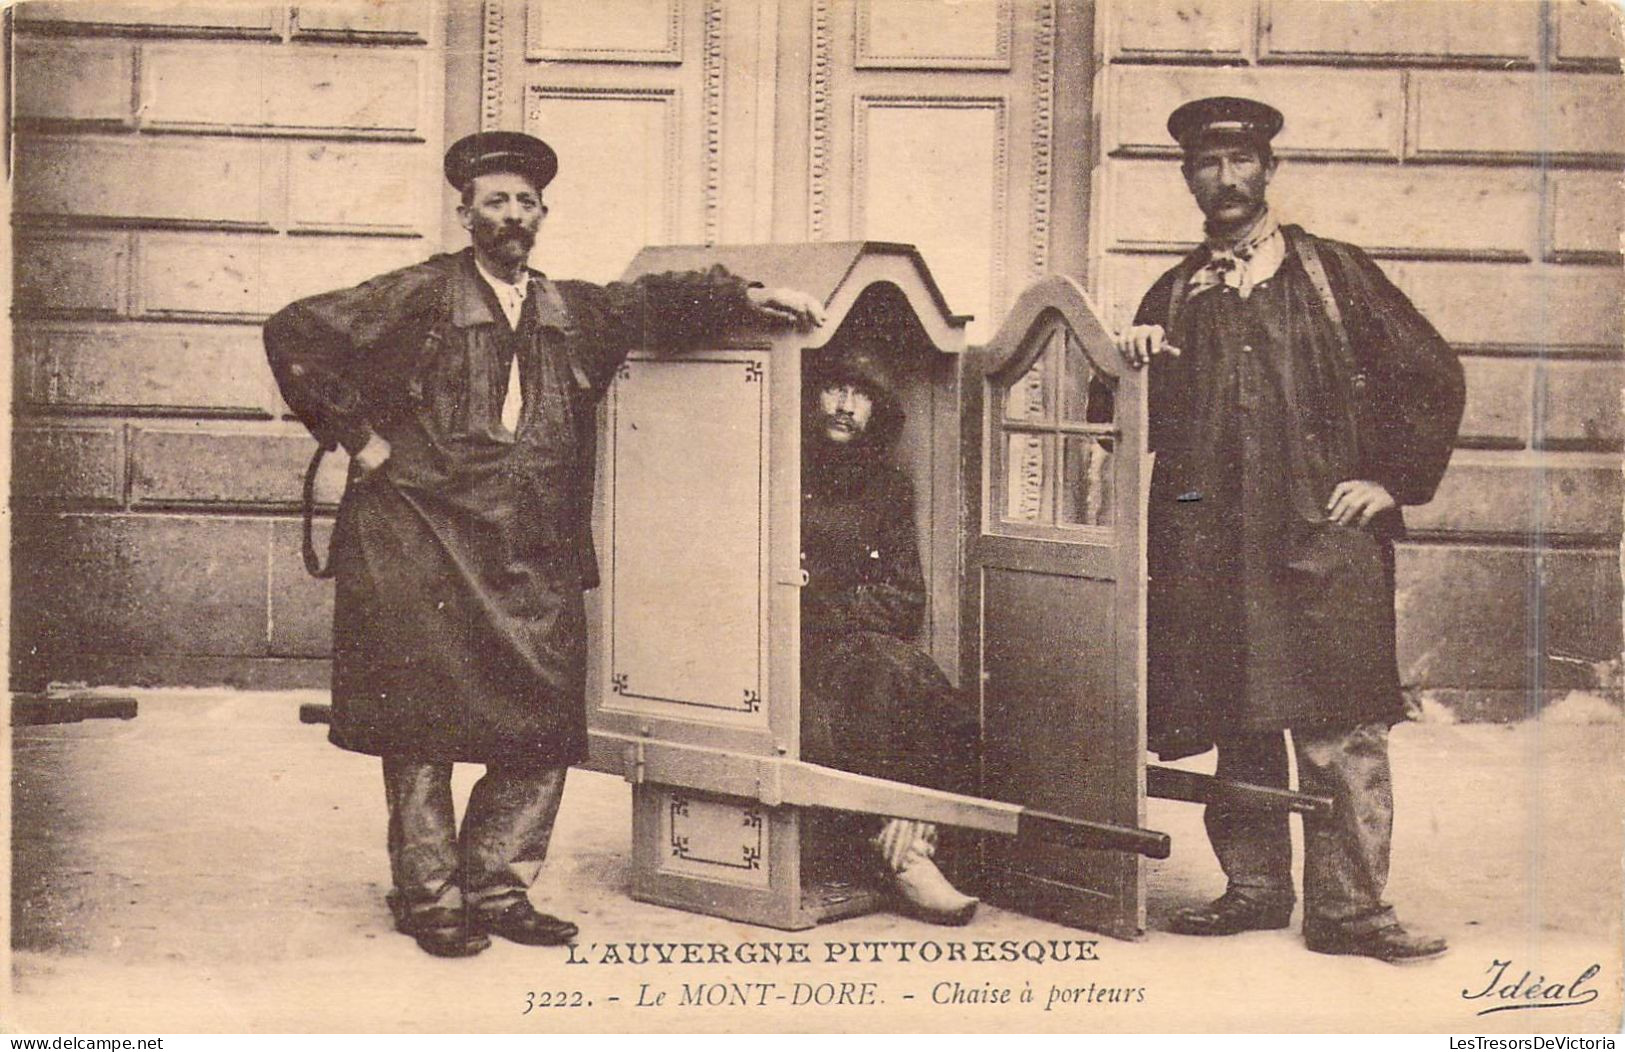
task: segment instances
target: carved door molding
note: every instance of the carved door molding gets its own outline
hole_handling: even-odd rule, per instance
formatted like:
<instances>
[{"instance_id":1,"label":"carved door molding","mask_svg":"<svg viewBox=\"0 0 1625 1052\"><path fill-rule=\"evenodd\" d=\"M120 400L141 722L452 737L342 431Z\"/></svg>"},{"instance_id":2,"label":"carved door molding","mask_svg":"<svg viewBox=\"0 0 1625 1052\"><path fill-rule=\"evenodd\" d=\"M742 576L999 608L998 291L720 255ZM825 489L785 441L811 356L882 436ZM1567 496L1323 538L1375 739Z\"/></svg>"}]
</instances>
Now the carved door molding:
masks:
<instances>
[{"instance_id":1,"label":"carved door molding","mask_svg":"<svg viewBox=\"0 0 1625 1052\"><path fill-rule=\"evenodd\" d=\"M554 142L562 161L535 264L571 276L607 280L645 243L729 243L871 239L917 244L955 311L976 314L971 340L990 338L1018 290L1054 270L1080 273L1085 256L1084 205L1092 159L1087 141L1091 15L1079 0L818 0L608 0L590 6L567 0L484 0L480 127L526 129Z\"/></svg>"}]
</instances>

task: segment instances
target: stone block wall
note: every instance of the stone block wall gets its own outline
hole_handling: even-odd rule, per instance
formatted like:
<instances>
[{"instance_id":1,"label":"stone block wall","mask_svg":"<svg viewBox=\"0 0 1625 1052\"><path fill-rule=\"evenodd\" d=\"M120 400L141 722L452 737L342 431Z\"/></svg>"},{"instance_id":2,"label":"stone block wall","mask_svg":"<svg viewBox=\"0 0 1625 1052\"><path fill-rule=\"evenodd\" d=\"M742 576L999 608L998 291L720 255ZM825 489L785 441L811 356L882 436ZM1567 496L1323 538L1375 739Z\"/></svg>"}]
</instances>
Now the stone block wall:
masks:
<instances>
[{"instance_id":1,"label":"stone block wall","mask_svg":"<svg viewBox=\"0 0 1625 1052\"><path fill-rule=\"evenodd\" d=\"M1208 94L1252 95L1278 107L1287 119L1277 144L1282 163L1270 195L1282 219L1366 248L1462 354L1470 395L1458 453L1435 501L1408 514L1414 536L1400 550L1401 665L1408 684L1498 695L1514 709L1535 689L1585 685L1550 652L1602 660L1620 653L1621 413L1622 360L1621 165L1625 157L1625 83L1620 80L1621 39L1615 4L1574 0L1490 0L1469 4L1416 0L1115 0L1100 17L1099 166L1096 172L1096 283L1115 321L1126 322L1149 283L1199 240L1201 217L1184 186L1164 121L1175 105Z\"/></svg>"},{"instance_id":2,"label":"stone block wall","mask_svg":"<svg viewBox=\"0 0 1625 1052\"><path fill-rule=\"evenodd\" d=\"M295 296L358 280L435 251L447 236L445 198L434 175L447 136L471 130L489 100L502 35L482 37L474 0L322 0L313 3L28 1L14 9L13 681L323 683L331 588L305 579L298 556L297 487L312 443L278 400L262 355L257 322ZM1058 113L1060 157L1096 158L1086 209L1055 199L1056 238L1093 245L1091 281L1118 323L1151 281L1196 241L1200 227L1162 124L1177 103L1207 93L1256 94L1287 114L1274 197L1284 217L1367 248L1463 354L1470 390L1460 449L1437 500L1415 512L1399 566L1403 667L1411 684L1499 695L1519 706L1531 688L1583 685L1548 652L1599 659L1620 653L1620 386L1625 382L1620 171L1625 158L1625 92L1613 3L1576 0L1102 0L1056 7L1060 39L1097 32L1093 113ZM344 465L333 460L318 491L336 498ZM801 125L798 107L823 104L785 97L780 120ZM782 9L778 33L805 32ZM802 229L781 215L771 229Z\"/></svg>"},{"instance_id":3,"label":"stone block wall","mask_svg":"<svg viewBox=\"0 0 1625 1052\"><path fill-rule=\"evenodd\" d=\"M18 687L49 681L287 684L324 683L332 588L306 579L300 562L297 512L303 468L314 444L280 401L265 362L257 323L294 297L357 281L422 257L439 247L443 198L436 180L444 128L445 33L439 4L424 0L345 0L319 4L26 2L15 9L13 398L12 679ZM329 458L318 492L329 503L342 489L343 458Z\"/></svg>"}]
</instances>

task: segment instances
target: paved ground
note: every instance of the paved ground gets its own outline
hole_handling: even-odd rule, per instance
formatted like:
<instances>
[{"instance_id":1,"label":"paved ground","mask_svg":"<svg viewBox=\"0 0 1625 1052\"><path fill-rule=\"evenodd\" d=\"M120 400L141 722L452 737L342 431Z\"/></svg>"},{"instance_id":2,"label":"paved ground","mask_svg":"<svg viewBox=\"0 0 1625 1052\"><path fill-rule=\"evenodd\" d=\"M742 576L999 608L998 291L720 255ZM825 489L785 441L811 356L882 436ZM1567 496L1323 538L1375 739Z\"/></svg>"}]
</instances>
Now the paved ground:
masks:
<instances>
[{"instance_id":1,"label":"paved ground","mask_svg":"<svg viewBox=\"0 0 1625 1052\"><path fill-rule=\"evenodd\" d=\"M1215 894L1220 882L1194 806L1152 801L1149 825L1173 834L1174 858L1147 866L1152 933L1139 944L1102 940L1091 962L615 966L601 963L607 943L798 942L820 963L833 942L925 942L1077 939L1075 931L990 908L959 932L878 914L802 933L784 933L637 903L628 898L629 789L619 780L587 772L572 775L538 905L580 921L586 965L569 965L564 951L499 944L474 961L433 961L389 928L384 911L383 809L376 762L326 746L323 729L296 723L297 694L143 693L138 720L18 729L13 739L13 990L0 1027L28 1032L94 1032L671 1029L864 1030L906 1025L929 1029L1066 1030L1395 1030L1576 1032L1619 1029L1621 998L1621 723L1609 708L1517 726L1404 724L1393 737L1399 811L1391 896L1406 917L1450 936L1455 951L1443 960L1405 968L1308 954L1292 930L1205 941L1155 931L1169 911ZM1463 998L1491 984L1493 961L1510 961L1498 987L1510 986L1528 970L1580 1006L1474 1014L1499 998ZM797 997L843 981L877 1006L797 1006ZM683 996L766 1001L728 1010L683 1007ZM561 992L580 1007L541 1007L542 994ZM1013 1004L963 1003L1007 988ZM636 1002L665 991L664 1005L638 1008ZM459 769L464 794L477 771ZM1573 986L1591 963L1600 971Z\"/></svg>"}]
</instances>

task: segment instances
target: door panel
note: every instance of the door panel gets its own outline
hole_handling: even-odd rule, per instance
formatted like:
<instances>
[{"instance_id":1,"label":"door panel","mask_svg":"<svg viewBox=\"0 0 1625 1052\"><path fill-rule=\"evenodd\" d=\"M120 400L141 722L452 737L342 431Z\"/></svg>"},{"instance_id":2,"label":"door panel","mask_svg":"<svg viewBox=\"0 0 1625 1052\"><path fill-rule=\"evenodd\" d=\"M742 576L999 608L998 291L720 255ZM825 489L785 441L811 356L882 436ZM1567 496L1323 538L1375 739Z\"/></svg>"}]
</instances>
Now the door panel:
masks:
<instances>
[{"instance_id":1,"label":"door panel","mask_svg":"<svg viewBox=\"0 0 1625 1052\"><path fill-rule=\"evenodd\" d=\"M775 381L794 384L795 354L762 349L697 350L676 358L635 355L625 363L606 400L598 533L603 584L591 597L598 624L589 679L589 714L594 729L766 756L795 740L794 668L797 657L793 601L798 588L773 583L797 562L795 506L796 478L771 466L770 451L777 443L769 387Z\"/></svg>"},{"instance_id":2,"label":"door panel","mask_svg":"<svg viewBox=\"0 0 1625 1052\"><path fill-rule=\"evenodd\" d=\"M612 556L607 583L611 611L609 673L614 705L681 718L673 705L707 710L686 715L735 716L765 728L761 586L766 544L764 505L767 401L760 360L700 354L673 361L629 361L611 392L614 427L609 539Z\"/></svg>"},{"instance_id":3,"label":"door panel","mask_svg":"<svg viewBox=\"0 0 1625 1052\"><path fill-rule=\"evenodd\" d=\"M569 84L532 85L524 129L549 141L561 158L559 175L545 192L550 211L532 256L532 264L547 273L605 281L618 274L643 245L675 242L685 234L679 196L680 154L684 147L678 92L672 88L605 89ZM614 157L615 163L594 163L599 157Z\"/></svg>"},{"instance_id":4,"label":"door panel","mask_svg":"<svg viewBox=\"0 0 1625 1052\"><path fill-rule=\"evenodd\" d=\"M988 796L1050 811L1087 808L1093 816L1107 815L1119 804L1108 767L1114 726L1073 699L1110 696L1116 685L1109 659L1116 643L1109 611L1114 582L1010 570L988 564L983 571L985 604L984 637L985 721L998 732L988 736L984 757Z\"/></svg>"},{"instance_id":5,"label":"door panel","mask_svg":"<svg viewBox=\"0 0 1625 1052\"><path fill-rule=\"evenodd\" d=\"M972 509L975 531L966 579L967 608L975 618L972 659L983 712L984 796L1078 818L1142 827L1144 818L1143 513L1145 504L1144 395L1140 374L1125 371L1085 295L1070 279L1051 278L1027 290L978 362L976 410L967 421L967 490L986 495ZM1000 905L1129 938L1144 932L1144 899L1139 856L1024 842L989 853L987 876Z\"/></svg>"},{"instance_id":6,"label":"door panel","mask_svg":"<svg viewBox=\"0 0 1625 1052\"><path fill-rule=\"evenodd\" d=\"M973 314L968 336L978 343L992 335L1014 292L1050 268L1052 196L1056 188L1055 136L1058 9L1054 0L968 0L950 5L909 0L811 0L810 130L806 204L808 232L813 240L856 238L905 241L919 246L955 310ZM1082 79L1066 85L1082 93Z\"/></svg>"}]
</instances>

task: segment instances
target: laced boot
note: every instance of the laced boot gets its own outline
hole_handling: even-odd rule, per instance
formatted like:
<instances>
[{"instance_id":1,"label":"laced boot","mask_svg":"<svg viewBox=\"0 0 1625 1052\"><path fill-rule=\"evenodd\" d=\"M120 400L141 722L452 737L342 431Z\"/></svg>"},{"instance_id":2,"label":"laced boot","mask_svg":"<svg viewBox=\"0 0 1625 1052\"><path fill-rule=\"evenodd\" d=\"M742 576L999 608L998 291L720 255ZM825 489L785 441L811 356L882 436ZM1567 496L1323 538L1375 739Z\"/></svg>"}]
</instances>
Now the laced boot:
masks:
<instances>
[{"instance_id":1,"label":"laced boot","mask_svg":"<svg viewBox=\"0 0 1625 1052\"><path fill-rule=\"evenodd\" d=\"M934 924L956 926L966 925L975 913L979 899L959 893L933 862L937 838L936 827L932 824L901 819L889 819L871 842L879 852L892 881L892 885L904 913Z\"/></svg>"}]
</instances>

